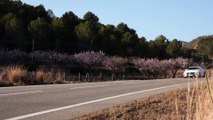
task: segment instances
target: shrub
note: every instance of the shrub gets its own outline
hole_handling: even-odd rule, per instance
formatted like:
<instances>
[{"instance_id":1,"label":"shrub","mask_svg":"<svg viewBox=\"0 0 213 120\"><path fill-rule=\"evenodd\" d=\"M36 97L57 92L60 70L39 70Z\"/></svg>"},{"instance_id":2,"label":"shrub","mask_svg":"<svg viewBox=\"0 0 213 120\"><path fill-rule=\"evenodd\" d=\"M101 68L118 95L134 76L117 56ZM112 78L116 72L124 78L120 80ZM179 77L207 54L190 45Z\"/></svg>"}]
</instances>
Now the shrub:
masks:
<instances>
[{"instance_id":1,"label":"shrub","mask_svg":"<svg viewBox=\"0 0 213 120\"><path fill-rule=\"evenodd\" d=\"M3 72L1 70L0 75L0 87L5 86L11 86L13 84L11 83L7 80L6 81L5 76Z\"/></svg>"},{"instance_id":2,"label":"shrub","mask_svg":"<svg viewBox=\"0 0 213 120\"><path fill-rule=\"evenodd\" d=\"M49 84L53 83L53 73L51 72L46 72L43 77L43 81L45 84Z\"/></svg>"},{"instance_id":3,"label":"shrub","mask_svg":"<svg viewBox=\"0 0 213 120\"><path fill-rule=\"evenodd\" d=\"M3 65L7 65L12 63L13 64L24 64L24 62L28 61L30 58L28 54L26 52L18 50L0 50L0 64Z\"/></svg>"},{"instance_id":4,"label":"shrub","mask_svg":"<svg viewBox=\"0 0 213 120\"><path fill-rule=\"evenodd\" d=\"M151 77L156 78L160 78L162 75L163 73L166 74L166 70L168 70L167 67L166 63L169 63L165 60L161 60L154 58L156 59L149 59L139 58L135 58L137 59L133 59L132 62L136 69L141 72L141 74L148 78L148 77L151 78ZM165 75L163 75L163 76L167 76Z\"/></svg>"},{"instance_id":5,"label":"shrub","mask_svg":"<svg viewBox=\"0 0 213 120\"><path fill-rule=\"evenodd\" d=\"M3 79L4 74L2 70L0 72L0 86L4 84L4 77Z\"/></svg>"},{"instance_id":6,"label":"shrub","mask_svg":"<svg viewBox=\"0 0 213 120\"><path fill-rule=\"evenodd\" d=\"M23 66L13 65L14 66L10 66L6 67L6 71L7 79L8 79L10 83L17 84L17 83L26 82L27 80L26 81L27 77L27 71Z\"/></svg>"},{"instance_id":7,"label":"shrub","mask_svg":"<svg viewBox=\"0 0 213 120\"><path fill-rule=\"evenodd\" d=\"M35 79L38 84L42 84L42 83L46 84L57 83L62 83L64 78L62 73L58 71L58 72L55 73L53 70L47 71L45 71L41 69L40 69L36 71L35 75Z\"/></svg>"},{"instance_id":8,"label":"shrub","mask_svg":"<svg viewBox=\"0 0 213 120\"><path fill-rule=\"evenodd\" d=\"M101 66L103 65L106 59L106 57L104 53L100 51L101 52L88 51L86 52L79 53L74 55L75 60L81 64L84 64L86 68L93 68L94 70L94 67Z\"/></svg>"},{"instance_id":9,"label":"shrub","mask_svg":"<svg viewBox=\"0 0 213 120\"><path fill-rule=\"evenodd\" d=\"M42 70L37 70L35 74L35 79L37 83L43 83L44 82L44 78L45 72Z\"/></svg>"},{"instance_id":10,"label":"shrub","mask_svg":"<svg viewBox=\"0 0 213 120\"><path fill-rule=\"evenodd\" d=\"M54 83L62 83L64 78L63 74L61 72L57 72L55 75L55 79Z\"/></svg>"},{"instance_id":11,"label":"shrub","mask_svg":"<svg viewBox=\"0 0 213 120\"><path fill-rule=\"evenodd\" d=\"M112 73L112 80L114 80L114 76L116 72L123 72L123 77L124 79L124 74L128 66L128 62L129 62L127 58L126 58L115 56L111 57L107 57L105 61L105 65L106 69L110 70Z\"/></svg>"}]
</instances>

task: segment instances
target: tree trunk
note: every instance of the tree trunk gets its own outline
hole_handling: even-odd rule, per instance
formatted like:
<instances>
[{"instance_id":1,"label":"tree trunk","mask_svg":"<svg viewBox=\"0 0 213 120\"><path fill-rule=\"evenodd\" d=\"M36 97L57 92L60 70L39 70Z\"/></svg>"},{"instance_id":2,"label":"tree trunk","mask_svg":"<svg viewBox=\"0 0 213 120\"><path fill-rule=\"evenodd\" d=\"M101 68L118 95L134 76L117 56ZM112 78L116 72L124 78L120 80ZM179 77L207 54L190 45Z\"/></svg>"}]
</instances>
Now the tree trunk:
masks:
<instances>
[{"instance_id":1,"label":"tree trunk","mask_svg":"<svg viewBox=\"0 0 213 120\"><path fill-rule=\"evenodd\" d=\"M122 81L123 80L125 79L125 72L123 71Z\"/></svg>"},{"instance_id":2,"label":"tree trunk","mask_svg":"<svg viewBox=\"0 0 213 120\"><path fill-rule=\"evenodd\" d=\"M173 70L175 71L172 71L172 78L175 78L176 76L177 70Z\"/></svg>"},{"instance_id":3,"label":"tree trunk","mask_svg":"<svg viewBox=\"0 0 213 120\"><path fill-rule=\"evenodd\" d=\"M114 77L115 75L116 74L112 73L112 78L111 76L112 80L113 81L114 81Z\"/></svg>"},{"instance_id":4,"label":"tree trunk","mask_svg":"<svg viewBox=\"0 0 213 120\"><path fill-rule=\"evenodd\" d=\"M81 74L80 72L78 76L79 82L81 81Z\"/></svg>"},{"instance_id":5,"label":"tree trunk","mask_svg":"<svg viewBox=\"0 0 213 120\"><path fill-rule=\"evenodd\" d=\"M85 83L86 82L89 80L89 73L86 73Z\"/></svg>"},{"instance_id":6,"label":"tree trunk","mask_svg":"<svg viewBox=\"0 0 213 120\"><path fill-rule=\"evenodd\" d=\"M100 72L99 80L102 81L102 72Z\"/></svg>"}]
</instances>

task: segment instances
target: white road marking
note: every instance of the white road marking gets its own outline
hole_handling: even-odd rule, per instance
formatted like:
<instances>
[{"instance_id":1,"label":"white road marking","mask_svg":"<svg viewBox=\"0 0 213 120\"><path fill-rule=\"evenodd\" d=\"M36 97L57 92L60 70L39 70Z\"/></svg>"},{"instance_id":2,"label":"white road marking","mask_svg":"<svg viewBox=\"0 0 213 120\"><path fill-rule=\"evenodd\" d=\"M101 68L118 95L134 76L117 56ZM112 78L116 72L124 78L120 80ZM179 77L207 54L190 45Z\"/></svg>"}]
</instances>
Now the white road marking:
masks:
<instances>
[{"instance_id":1,"label":"white road marking","mask_svg":"<svg viewBox=\"0 0 213 120\"><path fill-rule=\"evenodd\" d=\"M20 92L12 93L0 94L0 97L7 96L21 95L26 94L39 93L44 91L28 91L26 92Z\"/></svg>"},{"instance_id":2,"label":"white road marking","mask_svg":"<svg viewBox=\"0 0 213 120\"><path fill-rule=\"evenodd\" d=\"M188 84L189 83L184 83L180 84L172 85L161 87L145 90L133 92L122 94L114 96L103 98L95 100L93 100L81 103L71 105L57 108L47 110L34 113L24 115L11 118L5 119L8 120L18 120L32 117L45 114L49 113L63 110L72 108L81 106L94 103L100 102L108 100L122 97L127 96L138 94L142 93L147 92L163 89L177 86Z\"/></svg>"},{"instance_id":3,"label":"white road marking","mask_svg":"<svg viewBox=\"0 0 213 120\"><path fill-rule=\"evenodd\" d=\"M108 84L104 85L99 85L87 86L77 87L69 88L72 89L80 89L89 88L102 87L108 86Z\"/></svg>"},{"instance_id":4,"label":"white road marking","mask_svg":"<svg viewBox=\"0 0 213 120\"><path fill-rule=\"evenodd\" d=\"M83 86L68 88L71 89L80 89L91 88L100 87L104 87L112 85L119 85L117 86L126 85L135 85L139 83L131 83L121 84L117 84L109 83L111 84L97 85L93 85ZM126 81L121 81L124 82ZM115 80L115 82L116 82L116 81ZM118 82L117 81L117 83L118 83Z\"/></svg>"}]
</instances>

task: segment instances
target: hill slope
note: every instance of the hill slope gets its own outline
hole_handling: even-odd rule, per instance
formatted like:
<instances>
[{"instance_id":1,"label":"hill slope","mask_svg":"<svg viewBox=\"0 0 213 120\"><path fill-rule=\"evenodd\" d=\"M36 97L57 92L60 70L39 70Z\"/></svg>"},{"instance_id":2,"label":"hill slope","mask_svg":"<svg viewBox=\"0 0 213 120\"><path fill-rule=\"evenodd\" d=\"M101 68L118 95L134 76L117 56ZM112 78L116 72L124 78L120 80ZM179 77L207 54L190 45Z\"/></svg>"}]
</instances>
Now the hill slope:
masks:
<instances>
[{"instance_id":1,"label":"hill slope","mask_svg":"<svg viewBox=\"0 0 213 120\"><path fill-rule=\"evenodd\" d=\"M190 49L194 49L198 51L198 54L206 56L213 56L213 35L207 35L205 36L201 36L184 45L184 47Z\"/></svg>"},{"instance_id":2,"label":"hill slope","mask_svg":"<svg viewBox=\"0 0 213 120\"><path fill-rule=\"evenodd\" d=\"M190 42L186 43L184 46L185 48L194 49L198 49L200 45L204 43L206 41L210 41L208 40L213 41L213 35L207 35L205 36L200 36Z\"/></svg>"}]
</instances>

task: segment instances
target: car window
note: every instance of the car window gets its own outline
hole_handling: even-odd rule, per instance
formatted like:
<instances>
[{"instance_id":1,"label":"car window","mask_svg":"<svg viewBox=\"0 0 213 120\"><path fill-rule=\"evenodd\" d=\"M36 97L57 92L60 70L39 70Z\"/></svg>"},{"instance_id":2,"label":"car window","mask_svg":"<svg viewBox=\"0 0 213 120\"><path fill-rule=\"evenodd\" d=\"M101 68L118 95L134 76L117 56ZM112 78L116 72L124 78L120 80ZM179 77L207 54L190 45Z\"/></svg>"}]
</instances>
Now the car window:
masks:
<instances>
[{"instance_id":1,"label":"car window","mask_svg":"<svg viewBox=\"0 0 213 120\"><path fill-rule=\"evenodd\" d=\"M190 70L195 70L200 68L195 67L191 67L187 69Z\"/></svg>"}]
</instances>

